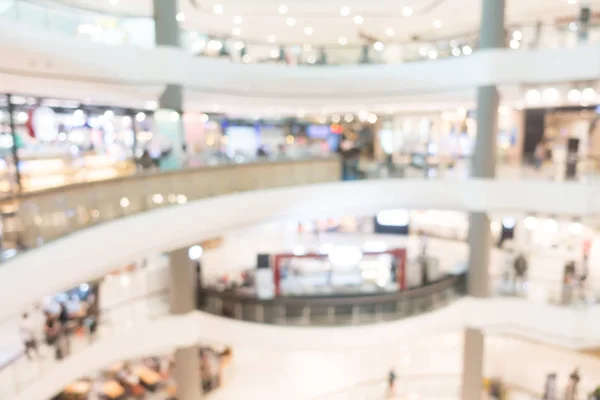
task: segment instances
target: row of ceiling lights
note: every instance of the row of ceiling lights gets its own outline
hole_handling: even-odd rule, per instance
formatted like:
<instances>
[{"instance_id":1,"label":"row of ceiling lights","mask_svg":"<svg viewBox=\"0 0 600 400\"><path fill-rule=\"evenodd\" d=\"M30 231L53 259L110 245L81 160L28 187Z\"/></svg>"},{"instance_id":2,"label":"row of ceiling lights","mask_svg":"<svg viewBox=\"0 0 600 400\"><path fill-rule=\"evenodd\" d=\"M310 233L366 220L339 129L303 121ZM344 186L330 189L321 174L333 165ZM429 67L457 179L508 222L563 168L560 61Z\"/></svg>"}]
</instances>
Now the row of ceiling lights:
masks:
<instances>
[{"instance_id":1,"label":"row of ceiling lights","mask_svg":"<svg viewBox=\"0 0 600 400\"><path fill-rule=\"evenodd\" d=\"M552 87L541 90L533 89L528 90L525 94L525 100L527 104L535 106L535 105L548 104L550 105L557 104L561 101L561 94L559 90ZM568 91L566 97L568 102L586 105L595 102L596 98L596 90L592 87L587 87L582 89L577 88L573 88Z\"/></svg>"}]
</instances>

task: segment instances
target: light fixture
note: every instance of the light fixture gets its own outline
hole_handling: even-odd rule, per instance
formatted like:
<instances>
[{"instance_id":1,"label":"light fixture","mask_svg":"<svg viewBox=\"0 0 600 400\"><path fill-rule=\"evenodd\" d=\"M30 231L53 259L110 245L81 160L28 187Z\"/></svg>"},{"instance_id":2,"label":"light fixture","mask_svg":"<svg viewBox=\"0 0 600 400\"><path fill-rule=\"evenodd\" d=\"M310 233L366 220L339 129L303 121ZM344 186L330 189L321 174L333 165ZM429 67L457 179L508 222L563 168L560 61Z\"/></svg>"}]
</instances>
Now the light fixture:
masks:
<instances>
[{"instance_id":1,"label":"light fixture","mask_svg":"<svg viewBox=\"0 0 600 400\"><path fill-rule=\"evenodd\" d=\"M174 111L172 111L170 115L171 120L172 122L176 122L179 121L180 115L178 112Z\"/></svg>"},{"instance_id":2,"label":"light fixture","mask_svg":"<svg viewBox=\"0 0 600 400\"><path fill-rule=\"evenodd\" d=\"M188 250L188 255L189 259L193 261L198 261L196 260L200 259L203 254L203 248L199 245L193 245L195 246L191 246Z\"/></svg>"},{"instance_id":3,"label":"light fixture","mask_svg":"<svg viewBox=\"0 0 600 400\"><path fill-rule=\"evenodd\" d=\"M233 36L237 36L241 35L241 31L242 32L240 27L234 27L232 30L232 34Z\"/></svg>"},{"instance_id":4,"label":"light fixture","mask_svg":"<svg viewBox=\"0 0 600 400\"><path fill-rule=\"evenodd\" d=\"M282 5L279 6L278 9L279 14L284 15L288 12L288 8L287 6L282 4Z\"/></svg>"},{"instance_id":5,"label":"light fixture","mask_svg":"<svg viewBox=\"0 0 600 400\"><path fill-rule=\"evenodd\" d=\"M571 222L568 227L568 231L570 234L575 236L580 235L583 233L583 225L579 222Z\"/></svg>"},{"instance_id":6,"label":"light fixture","mask_svg":"<svg viewBox=\"0 0 600 400\"><path fill-rule=\"evenodd\" d=\"M136 121L141 122L143 122L146 118L146 114L143 112L138 112L136 115Z\"/></svg>"},{"instance_id":7,"label":"light fixture","mask_svg":"<svg viewBox=\"0 0 600 400\"><path fill-rule=\"evenodd\" d=\"M360 110L358 114L358 117L361 122L367 121L369 113L365 110Z\"/></svg>"},{"instance_id":8,"label":"light fixture","mask_svg":"<svg viewBox=\"0 0 600 400\"><path fill-rule=\"evenodd\" d=\"M156 204L162 204L164 200L164 197L160 194L154 194L152 197L152 201Z\"/></svg>"},{"instance_id":9,"label":"light fixture","mask_svg":"<svg viewBox=\"0 0 600 400\"><path fill-rule=\"evenodd\" d=\"M430 59L437 59L438 55L438 52L435 50L430 50L428 53L429 60Z\"/></svg>"},{"instance_id":10,"label":"light fixture","mask_svg":"<svg viewBox=\"0 0 600 400\"><path fill-rule=\"evenodd\" d=\"M341 116L337 114L334 114L331 118L331 119L333 123L337 123L341 122Z\"/></svg>"},{"instance_id":11,"label":"light fixture","mask_svg":"<svg viewBox=\"0 0 600 400\"><path fill-rule=\"evenodd\" d=\"M279 50L277 49L271 49L269 52L269 56L272 58L278 58L279 56Z\"/></svg>"},{"instance_id":12,"label":"light fixture","mask_svg":"<svg viewBox=\"0 0 600 400\"><path fill-rule=\"evenodd\" d=\"M528 104L535 105L539 104L541 100L541 95L539 91L535 89L531 89L526 92L525 98Z\"/></svg>"},{"instance_id":13,"label":"light fixture","mask_svg":"<svg viewBox=\"0 0 600 400\"><path fill-rule=\"evenodd\" d=\"M240 50L241 50L245 47L245 43L243 41L239 41L239 40L234 43L234 48L239 51Z\"/></svg>"},{"instance_id":14,"label":"light fixture","mask_svg":"<svg viewBox=\"0 0 600 400\"><path fill-rule=\"evenodd\" d=\"M185 21L185 14L182 12L180 12L176 14L176 19L178 22L182 22Z\"/></svg>"},{"instance_id":15,"label":"light fixture","mask_svg":"<svg viewBox=\"0 0 600 400\"><path fill-rule=\"evenodd\" d=\"M344 116L344 121L348 123L349 123L353 122L354 118L354 115L350 113L349 113Z\"/></svg>"},{"instance_id":16,"label":"light fixture","mask_svg":"<svg viewBox=\"0 0 600 400\"><path fill-rule=\"evenodd\" d=\"M376 51L382 51L384 48L384 44L382 42L378 41L374 43L373 46Z\"/></svg>"},{"instance_id":17,"label":"light fixture","mask_svg":"<svg viewBox=\"0 0 600 400\"><path fill-rule=\"evenodd\" d=\"M502 224L506 229L512 229L515 227L516 223L515 219L511 217L507 217L502 219Z\"/></svg>"},{"instance_id":18,"label":"light fixture","mask_svg":"<svg viewBox=\"0 0 600 400\"><path fill-rule=\"evenodd\" d=\"M452 49L452 55L456 57L460 56L462 53L460 49L461 48L455 47L453 48Z\"/></svg>"},{"instance_id":19,"label":"light fixture","mask_svg":"<svg viewBox=\"0 0 600 400\"><path fill-rule=\"evenodd\" d=\"M355 246L338 246L331 249L328 254L328 258L329 262L335 266L352 266L357 264L361 261L362 257L362 252L360 248Z\"/></svg>"},{"instance_id":20,"label":"light fixture","mask_svg":"<svg viewBox=\"0 0 600 400\"><path fill-rule=\"evenodd\" d=\"M524 225L526 229L531 230L535 230L538 226L538 220L536 217L532 216L527 216L524 220Z\"/></svg>"},{"instance_id":21,"label":"light fixture","mask_svg":"<svg viewBox=\"0 0 600 400\"><path fill-rule=\"evenodd\" d=\"M296 25L296 21L295 18L291 17L288 17L286 20L286 24L289 26L294 26Z\"/></svg>"},{"instance_id":22,"label":"light fixture","mask_svg":"<svg viewBox=\"0 0 600 400\"><path fill-rule=\"evenodd\" d=\"M342 36L338 38L338 43L341 45L346 45L348 43L348 39L346 37Z\"/></svg>"},{"instance_id":23,"label":"light fixture","mask_svg":"<svg viewBox=\"0 0 600 400\"><path fill-rule=\"evenodd\" d=\"M219 40L209 40L208 44L207 45L208 49L214 51L218 51L222 49L223 45L223 43Z\"/></svg>"},{"instance_id":24,"label":"light fixture","mask_svg":"<svg viewBox=\"0 0 600 400\"><path fill-rule=\"evenodd\" d=\"M586 87L588 88L583 89L582 94L582 99L585 101L591 101L595 100L596 94L596 93L595 89L591 87Z\"/></svg>"},{"instance_id":25,"label":"light fixture","mask_svg":"<svg viewBox=\"0 0 600 400\"><path fill-rule=\"evenodd\" d=\"M395 30L392 28L390 27L385 30L385 34L390 37L394 36L395 34Z\"/></svg>"},{"instance_id":26,"label":"light fixture","mask_svg":"<svg viewBox=\"0 0 600 400\"><path fill-rule=\"evenodd\" d=\"M567 0L567 3L570 4L576 4L577 2L577 0Z\"/></svg>"},{"instance_id":27,"label":"light fixture","mask_svg":"<svg viewBox=\"0 0 600 400\"><path fill-rule=\"evenodd\" d=\"M80 118L85 118L85 114L83 110L79 109L78 109L73 112L74 117L81 119Z\"/></svg>"},{"instance_id":28,"label":"light fixture","mask_svg":"<svg viewBox=\"0 0 600 400\"><path fill-rule=\"evenodd\" d=\"M367 121L372 124L374 124L376 123L378 118L376 114L372 113L370 113L367 118Z\"/></svg>"},{"instance_id":29,"label":"light fixture","mask_svg":"<svg viewBox=\"0 0 600 400\"><path fill-rule=\"evenodd\" d=\"M106 119L110 119L114 117L114 112L112 110L108 110L103 113L105 114L103 114Z\"/></svg>"},{"instance_id":30,"label":"light fixture","mask_svg":"<svg viewBox=\"0 0 600 400\"><path fill-rule=\"evenodd\" d=\"M425 47L420 47L419 50L419 54L422 56L427 56L428 52L428 49Z\"/></svg>"},{"instance_id":31,"label":"light fixture","mask_svg":"<svg viewBox=\"0 0 600 400\"><path fill-rule=\"evenodd\" d=\"M267 41L270 43L274 43L276 40L276 36L274 35L270 35L267 37Z\"/></svg>"},{"instance_id":32,"label":"light fixture","mask_svg":"<svg viewBox=\"0 0 600 400\"><path fill-rule=\"evenodd\" d=\"M145 104L145 108L149 110L152 110L156 109L158 105L156 101L154 101L150 100L152 101L147 101Z\"/></svg>"},{"instance_id":33,"label":"light fixture","mask_svg":"<svg viewBox=\"0 0 600 400\"><path fill-rule=\"evenodd\" d=\"M314 30L312 26L307 26L304 28L304 32L305 34L310 36L311 35L314 33Z\"/></svg>"},{"instance_id":34,"label":"light fixture","mask_svg":"<svg viewBox=\"0 0 600 400\"><path fill-rule=\"evenodd\" d=\"M340 15L346 17L350 15L351 11L351 10L349 6L342 6L340 10Z\"/></svg>"},{"instance_id":35,"label":"light fixture","mask_svg":"<svg viewBox=\"0 0 600 400\"><path fill-rule=\"evenodd\" d=\"M176 196L176 200L178 204L185 204L187 201L187 197L184 195L182 194L180 194Z\"/></svg>"},{"instance_id":36,"label":"light fixture","mask_svg":"<svg viewBox=\"0 0 600 400\"><path fill-rule=\"evenodd\" d=\"M224 8L222 4L216 4L213 6L213 10L214 14L219 15L223 13L224 12Z\"/></svg>"},{"instance_id":37,"label":"light fixture","mask_svg":"<svg viewBox=\"0 0 600 400\"><path fill-rule=\"evenodd\" d=\"M556 103L558 102L560 98L560 94L558 90L554 88L551 87L549 88L544 89L542 96L543 100L548 103Z\"/></svg>"},{"instance_id":38,"label":"light fixture","mask_svg":"<svg viewBox=\"0 0 600 400\"><path fill-rule=\"evenodd\" d=\"M558 223L555 219L549 218L545 220L544 219L543 226L544 230L549 233L556 233L558 230Z\"/></svg>"},{"instance_id":39,"label":"light fixture","mask_svg":"<svg viewBox=\"0 0 600 400\"><path fill-rule=\"evenodd\" d=\"M578 30L578 26L577 22L570 22L568 27L570 31L574 32Z\"/></svg>"},{"instance_id":40,"label":"light fixture","mask_svg":"<svg viewBox=\"0 0 600 400\"><path fill-rule=\"evenodd\" d=\"M233 24L234 24L238 25L242 23L243 19L241 16L234 16L232 20Z\"/></svg>"},{"instance_id":41,"label":"light fixture","mask_svg":"<svg viewBox=\"0 0 600 400\"><path fill-rule=\"evenodd\" d=\"M573 102L577 103L581 101L582 95L581 91L578 89L574 88L569 91L567 95L567 99L571 102Z\"/></svg>"},{"instance_id":42,"label":"light fixture","mask_svg":"<svg viewBox=\"0 0 600 400\"><path fill-rule=\"evenodd\" d=\"M464 55L468 55L472 54L473 49L472 48L472 47L468 45L464 45L466 46L463 46L462 51Z\"/></svg>"},{"instance_id":43,"label":"light fixture","mask_svg":"<svg viewBox=\"0 0 600 400\"><path fill-rule=\"evenodd\" d=\"M119 0L109 0L109 4L113 5L117 5L119 4Z\"/></svg>"},{"instance_id":44,"label":"light fixture","mask_svg":"<svg viewBox=\"0 0 600 400\"><path fill-rule=\"evenodd\" d=\"M353 18L354 23L358 25L362 25L364 21L364 18L360 15L355 15Z\"/></svg>"},{"instance_id":45,"label":"light fixture","mask_svg":"<svg viewBox=\"0 0 600 400\"><path fill-rule=\"evenodd\" d=\"M510 46L510 48L515 49L515 50L520 48L520 42L518 40L514 39L512 39L509 44Z\"/></svg>"},{"instance_id":46,"label":"light fixture","mask_svg":"<svg viewBox=\"0 0 600 400\"><path fill-rule=\"evenodd\" d=\"M412 16L413 12L413 9L410 7L404 7L402 10L402 14L404 17L408 17Z\"/></svg>"},{"instance_id":47,"label":"light fixture","mask_svg":"<svg viewBox=\"0 0 600 400\"><path fill-rule=\"evenodd\" d=\"M207 114L203 113L204 114L200 114L200 120L204 123L208 122L209 120L209 116Z\"/></svg>"},{"instance_id":48,"label":"light fixture","mask_svg":"<svg viewBox=\"0 0 600 400\"><path fill-rule=\"evenodd\" d=\"M513 39L518 41L522 40L523 36L522 32L518 30L517 30L513 32L512 37Z\"/></svg>"},{"instance_id":49,"label":"light fixture","mask_svg":"<svg viewBox=\"0 0 600 400\"><path fill-rule=\"evenodd\" d=\"M437 29L441 28L442 27L442 23L440 19L434 19L432 23L433 27Z\"/></svg>"},{"instance_id":50,"label":"light fixture","mask_svg":"<svg viewBox=\"0 0 600 400\"><path fill-rule=\"evenodd\" d=\"M122 197L120 200L120 206L123 208L127 208L130 204L130 202L128 198L126 197Z\"/></svg>"}]
</instances>

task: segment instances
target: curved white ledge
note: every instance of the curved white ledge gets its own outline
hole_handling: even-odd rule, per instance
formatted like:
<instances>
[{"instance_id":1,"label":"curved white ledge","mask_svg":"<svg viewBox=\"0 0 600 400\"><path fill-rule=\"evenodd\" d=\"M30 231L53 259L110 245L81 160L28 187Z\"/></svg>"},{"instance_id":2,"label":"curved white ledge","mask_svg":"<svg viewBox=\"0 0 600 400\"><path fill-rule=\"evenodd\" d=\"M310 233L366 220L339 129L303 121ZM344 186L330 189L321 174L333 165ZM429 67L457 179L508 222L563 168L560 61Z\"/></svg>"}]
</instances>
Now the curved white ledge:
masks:
<instances>
[{"instance_id":1,"label":"curved white ledge","mask_svg":"<svg viewBox=\"0 0 600 400\"><path fill-rule=\"evenodd\" d=\"M290 188L264 190L218 197L151 211L105 223L65 237L25 253L3 264L0 270L0 304L11 304L13 307L0 309L0 318L34 302L46 295L103 275L115 267L150 254L188 246L231 229L271 221L347 215L374 215L378 210L398 208L427 209L447 209L504 213L531 211L550 214L589 215L600 212L600 204L597 200L600 188L592 185L531 181L442 180L432 181L399 179L352 182L341 182Z\"/></svg>"},{"instance_id":2,"label":"curved white ledge","mask_svg":"<svg viewBox=\"0 0 600 400\"><path fill-rule=\"evenodd\" d=\"M186 98L193 97L195 101L208 104L223 100L252 105L260 101L263 106L295 104L319 107L330 107L345 98L349 104L371 104L383 101L399 101L417 93L439 93L466 90L485 85L549 84L556 82L594 80L600 78L600 45L587 45L569 49L556 49L529 51L516 51L509 49L481 51L471 56L402 64L307 67L290 67L268 64L235 64L226 59L195 57L182 50L169 48L144 49L127 46L109 46L69 37L3 20L3 33L0 39L0 53L10 55L0 59L0 73L11 75L0 76L0 85L8 91L11 86L11 76L18 75L39 76L62 81L85 82L92 88L99 83L125 84L145 86L159 86L169 83L183 85L188 91ZM37 93L35 82L19 87L19 93Z\"/></svg>"},{"instance_id":3,"label":"curved white ledge","mask_svg":"<svg viewBox=\"0 0 600 400\"><path fill-rule=\"evenodd\" d=\"M59 364L24 391L19 398L23 400L49 398L75 379L98 370L120 360L136 358L175 348L190 346L198 342L220 343L237 347L292 351L322 351L329 352L355 350L360 347L395 346L404 338L432 335L460 330L465 327L478 327L489 333L510 334L574 349L597 345L600 341L600 307L576 310L537 304L515 299L483 299L465 298L449 306L434 312L400 321L355 327L314 328L292 327L282 327L236 321L195 312L182 316L170 316L136 326L130 330L99 341L87 350L72 356Z\"/></svg>"}]
</instances>

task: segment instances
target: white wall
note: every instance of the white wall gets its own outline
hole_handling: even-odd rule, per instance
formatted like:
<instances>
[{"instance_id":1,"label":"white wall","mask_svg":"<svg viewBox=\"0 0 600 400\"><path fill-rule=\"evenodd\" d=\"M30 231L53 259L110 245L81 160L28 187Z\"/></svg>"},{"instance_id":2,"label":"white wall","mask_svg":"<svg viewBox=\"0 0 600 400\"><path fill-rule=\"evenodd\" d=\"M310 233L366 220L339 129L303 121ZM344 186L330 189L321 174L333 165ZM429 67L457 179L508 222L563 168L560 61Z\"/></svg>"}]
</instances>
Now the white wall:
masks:
<instances>
[{"instance_id":1,"label":"white wall","mask_svg":"<svg viewBox=\"0 0 600 400\"><path fill-rule=\"evenodd\" d=\"M586 215L600 211L600 203L596 201L600 187L575 183L558 184L553 182L530 181L440 180L424 182L420 180L400 179L333 183L290 188L264 190L217 197L154 210L102 224L68 236L31 250L4 263L0 269L0 304L12 304L11 308L0 309L0 318L27 307L44 296L103 275L113 269L150 254L188 246L216 236L225 231L272 221L290 220L294 218L305 219L346 215L374 215L378 210L400 208L423 209L445 209L483 211L495 213L517 213L526 210L536 210L540 213ZM199 221L193 225L188 221Z\"/></svg>"}]
</instances>

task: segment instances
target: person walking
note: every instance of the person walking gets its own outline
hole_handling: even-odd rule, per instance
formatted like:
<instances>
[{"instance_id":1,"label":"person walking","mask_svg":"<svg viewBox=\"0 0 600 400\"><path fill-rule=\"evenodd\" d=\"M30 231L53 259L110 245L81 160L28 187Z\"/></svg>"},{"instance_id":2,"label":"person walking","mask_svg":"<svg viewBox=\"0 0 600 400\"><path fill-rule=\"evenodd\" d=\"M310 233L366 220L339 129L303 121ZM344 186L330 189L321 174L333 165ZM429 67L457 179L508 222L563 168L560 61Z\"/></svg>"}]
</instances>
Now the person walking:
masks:
<instances>
[{"instance_id":1,"label":"person walking","mask_svg":"<svg viewBox=\"0 0 600 400\"><path fill-rule=\"evenodd\" d=\"M390 370L388 374L388 396L392 396L395 395L395 382L397 378L397 376L394 369L390 369Z\"/></svg>"},{"instance_id":2,"label":"person walking","mask_svg":"<svg viewBox=\"0 0 600 400\"><path fill-rule=\"evenodd\" d=\"M32 353L39 357L38 345L35 333L34 323L27 312L22 314L22 318L19 329L21 337L23 341L25 349L25 353L28 359L33 360Z\"/></svg>"}]
</instances>

